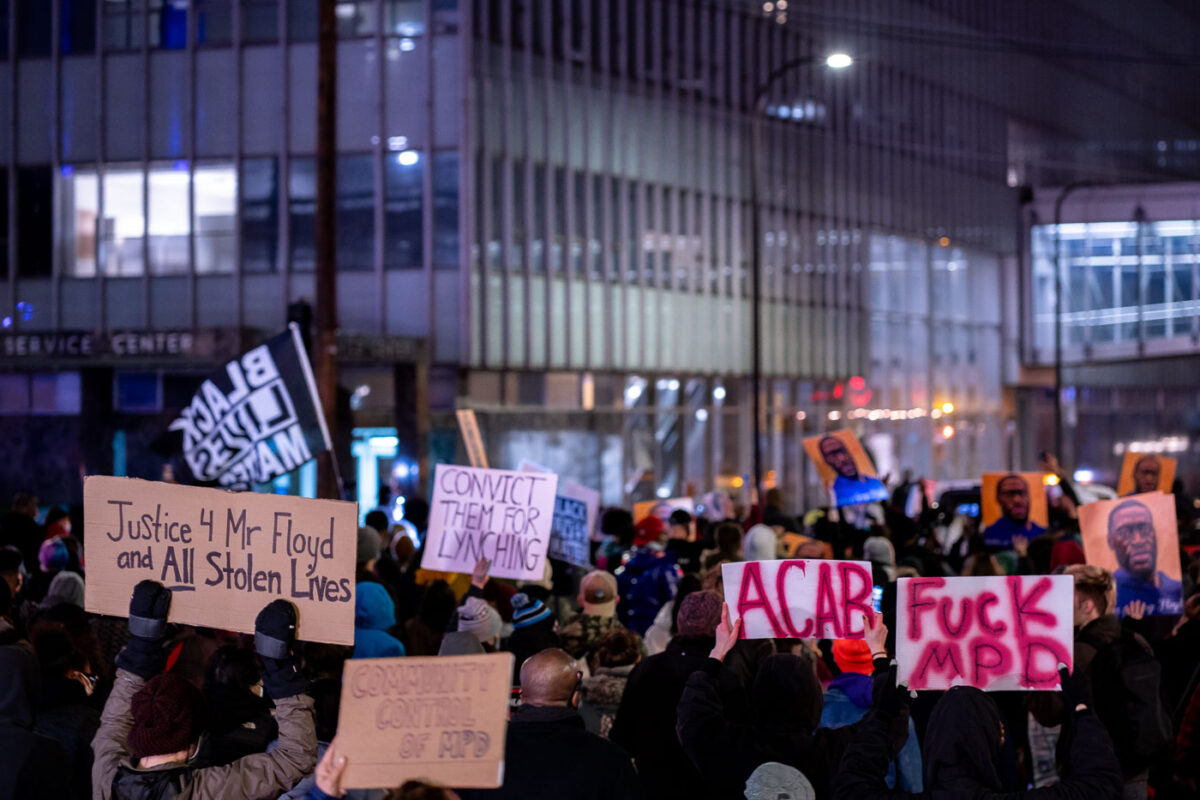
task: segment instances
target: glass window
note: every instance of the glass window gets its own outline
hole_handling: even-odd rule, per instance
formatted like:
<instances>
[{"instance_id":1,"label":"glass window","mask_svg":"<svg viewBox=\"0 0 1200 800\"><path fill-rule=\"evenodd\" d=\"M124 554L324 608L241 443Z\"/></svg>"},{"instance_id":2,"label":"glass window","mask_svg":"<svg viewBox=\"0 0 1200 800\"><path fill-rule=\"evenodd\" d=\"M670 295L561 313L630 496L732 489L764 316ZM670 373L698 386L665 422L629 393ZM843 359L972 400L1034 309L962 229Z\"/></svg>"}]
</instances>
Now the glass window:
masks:
<instances>
[{"instance_id":1,"label":"glass window","mask_svg":"<svg viewBox=\"0 0 1200 800\"><path fill-rule=\"evenodd\" d=\"M0 374L0 415L22 415L28 413L30 404L29 389L29 376L25 374Z\"/></svg>"},{"instance_id":2,"label":"glass window","mask_svg":"<svg viewBox=\"0 0 1200 800\"><path fill-rule=\"evenodd\" d=\"M447 151L434 154L433 195L434 208L433 255L435 266L454 268L458 266L459 258L459 155L457 151Z\"/></svg>"},{"instance_id":3,"label":"glass window","mask_svg":"<svg viewBox=\"0 0 1200 800\"><path fill-rule=\"evenodd\" d=\"M425 12L423 0L385 0L385 33L405 37L414 37L421 36L425 31Z\"/></svg>"},{"instance_id":4,"label":"glass window","mask_svg":"<svg viewBox=\"0 0 1200 800\"><path fill-rule=\"evenodd\" d=\"M278 38L278 0L242 0L242 40L249 43L256 43L275 42Z\"/></svg>"},{"instance_id":5,"label":"glass window","mask_svg":"<svg viewBox=\"0 0 1200 800\"><path fill-rule=\"evenodd\" d=\"M98 197L99 181L95 172L76 172L70 166L63 166L59 183L59 217L57 225L64 275L78 277L94 277L96 273L96 250L99 225L99 201Z\"/></svg>"},{"instance_id":6,"label":"glass window","mask_svg":"<svg viewBox=\"0 0 1200 800\"><path fill-rule=\"evenodd\" d=\"M144 30L144 20L142 16L142 0L104 0L103 9L103 33L105 48L116 50L141 48Z\"/></svg>"},{"instance_id":7,"label":"glass window","mask_svg":"<svg viewBox=\"0 0 1200 800\"><path fill-rule=\"evenodd\" d=\"M173 166L152 167L149 173L149 248L151 271L159 275L182 274L187 272L188 260L188 185L189 179L186 162L181 162Z\"/></svg>"},{"instance_id":8,"label":"glass window","mask_svg":"<svg viewBox=\"0 0 1200 800\"><path fill-rule=\"evenodd\" d=\"M309 42L316 41L318 37L318 0L287 0L288 26L288 36L290 41L297 42Z\"/></svg>"},{"instance_id":9,"label":"glass window","mask_svg":"<svg viewBox=\"0 0 1200 800\"><path fill-rule=\"evenodd\" d=\"M113 169L106 172L103 177L104 200L103 219L100 229L101 245L100 256L104 274L111 277L120 276L137 276L143 274L143 240L145 233L145 220L143 214L144 176L141 170L127 169Z\"/></svg>"},{"instance_id":10,"label":"glass window","mask_svg":"<svg viewBox=\"0 0 1200 800\"><path fill-rule=\"evenodd\" d=\"M184 49L187 45L187 17L189 0L150 0L151 5L150 18L150 46L164 49Z\"/></svg>"},{"instance_id":11,"label":"glass window","mask_svg":"<svg viewBox=\"0 0 1200 800\"><path fill-rule=\"evenodd\" d=\"M352 2L338 2L335 8L339 37L358 37L375 35L377 24L374 0L356 0Z\"/></svg>"},{"instance_id":12,"label":"glass window","mask_svg":"<svg viewBox=\"0 0 1200 800\"><path fill-rule=\"evenodd\" d=\"M244 160L242 170L242 269L247 272L274 272L277 262L279 209L278 202L278 171L276 159Z\"/></svg>"},{"instance_id":13,"label":"glass window","mask_svg":"<svg viewBox=\"0 0 1200 800\"><path fill-rule=\"evenodd\" d=\"M195 202L195 227L194 231L195 269L199 274L232 272L236 248L237 172L231 164L198 166L195 171L193 187Z\"/></svg>"},{"instance_id":14,"label":"glass window","mask_svg":"<svg viewBox=\"0 0 1200 800\"><path fill-rule=\"evenodd\" d=\"M337 168L337 222L336 241L338 270L370 270L374 268L374 157L369 155L339 156Z\"/></svg>"},{"instance_id":15,"label":"glass window","mask_svg":"<svg viewBox=\"0 0 1200 800\"><path fill-rule=\"evenodd\" d=\"M390 269L420 268L423 264L423 176L424 160L418 151L410 150L393 154L389 153L385 158L385 266Z\"/></svg>"},{"instance_id":16,"label":"glass window","mask_svg":"<svg viewBox=\"0 0 1200 800\"><path fill-rule=\"evenodd\" d=\"M49 56L51 52L51 25L52 7L50 2L43 0L39 2L24 2L16 4L17 36L17 51L20 56L33 57Z\"/></svg>"},{"instance_id":17,"label":"glass window","mask_svg":"<svg viewBox=\"0 0 1200 800\"><path fill-rule=\"evenodd\" d=\"M66 415L79 414L81 407L81 387L80 374L76 372L37 374L31 376L30 388L31 412L37 415Z\"/></svg>"},{"instance_id":18,"label":"glass window","mask_svg":"<svg viewBox=\"0 0 1200 800\"><path fill-rule=\"evenodd\" d=\"M234 0L194 0L197 15L196 24L196 43L200 45L213 45L217 46L230 44L232 39L232 17Z\"/></svg>"},{"instance_id":19,"label":"glass window","mask_svg":"<svg viewBox=\"0 0 1200 800\"><path fill-rule=\"evenodd\" d=\"M17 170L17 224L21 233L18 240L18 275L22 277L47 276L51 275L53 216L52 199L53 195L52 176L50 167L28 167Z\"/></svg>"},{"instance_id":20,"label":"glass window","mask_svg":"<svg viewBox=\"0 0 1200 800\"><path fill-rule=\"evenodd\" d=\"M61 0L60 21L60 50L63 55L94 52L96 28L96 0ZM50 5L46 1L43 5Z\"/></svg>"},{"instance_id":21,"label":"glass window","mask_svg":"<svg viewBox=\"0 0 1200 800\"><path fill-rule=\"evenodd\" d=\"M312 271L315 266L315 238L314 234L316 178L315 171L315 158L298 158L290 162L288 185L289 209L289 258L291 269L299 271Z\"/></svg>"},{"instance_id":22,"label":"glass window","mask_svg":"<svg viewBox=\"0 0 1200 800\"><path fill-rule=\"evenodd\" d=\"M138 373L118 372L113 375L113 398L114 410L120 413L159 413L162 409L162 379L158 373Z\"/></svg>"}]
</instances>

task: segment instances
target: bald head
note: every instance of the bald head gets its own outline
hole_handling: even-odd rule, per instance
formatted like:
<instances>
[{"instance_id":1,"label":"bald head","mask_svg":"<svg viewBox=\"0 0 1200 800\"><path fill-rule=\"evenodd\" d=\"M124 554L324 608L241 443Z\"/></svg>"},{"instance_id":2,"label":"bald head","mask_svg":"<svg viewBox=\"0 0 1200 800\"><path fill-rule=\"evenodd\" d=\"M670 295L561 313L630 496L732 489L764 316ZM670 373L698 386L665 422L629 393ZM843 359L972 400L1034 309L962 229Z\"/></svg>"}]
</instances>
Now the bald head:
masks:
<instances>
[{"instance_id":1,"label":"bald head","mask_svg":"<svg viewBox=\"0 0 1200 800\"><path fill-rule=\"evenodd\" d=\"M523 662L520 672L521 696L523 704L534 706L567 706L572 705L573 696L578 687L580 678L575 662L568 653L558 648L551 648L537 653Z\"/></svg>"}]
</instances>

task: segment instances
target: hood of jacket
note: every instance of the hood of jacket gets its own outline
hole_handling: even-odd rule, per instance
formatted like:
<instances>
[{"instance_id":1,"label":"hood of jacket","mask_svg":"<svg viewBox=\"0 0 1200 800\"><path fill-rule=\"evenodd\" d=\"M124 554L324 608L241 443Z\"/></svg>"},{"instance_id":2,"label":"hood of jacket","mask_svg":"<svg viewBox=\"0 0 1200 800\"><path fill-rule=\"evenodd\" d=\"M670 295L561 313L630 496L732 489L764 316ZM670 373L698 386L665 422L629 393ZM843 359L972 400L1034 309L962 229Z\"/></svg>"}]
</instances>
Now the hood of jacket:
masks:
<instances>
[{"instance_id":1,"label":"hood of jacket","mask_svg":"<svg viewBox=\"0 0 1200 800\"><path fill-rule=\"evenodd\" d=\"M361 582L356 585L355 619L355 627L370 630L386 630L396 625L394 605L390 596L381 584L370 582Z\"/></svg>"},{"instance_id":2,"label":"hood of jacket","mask_svg":"<svg viewBox=\"0 0 1200 800\"><path fill-rule=\"evenodd\" d=\"M997 765L1002 741L1002 718L995 701L979 689L972 687L955 687L946 692L934 707L928 723L922 755L926 788L930 790L949 788L962 789L964 784L979 786L989 791L1000 791L1002 786Z\"/></svg>"},{"instance_id":3,"label":"hood of jacket","mask_svg":"<svg viewBox=\"0 0 1200 800\"><path fill-rule=\"evenodd\" d=\"M823 695L811 661L792 654L775 653L763 660L754 679L751 691L751 708L756 728L766 732L813 732L818 728L823 705Z\"/></svg>"},{"instance_id":4,"label":"hood of jacket","mask_svg":"<svg viewBox=\"0 0 1200 800\"><path fill-rule=\"evenodd\" d=\"M10 726L32 730L34 722L34 711L39 690L37 664L33 653L23 645L0 646L0 674L6 677L0 684L0 726Z\"/></svg>"},{"instance_id":5,"label":"hood of jacket","mask_svg":"<svg viewBox=\"0 0 1200 800\"><path fill-rule=\"evenodd\" d=\"M856 706L861 709L871 708L872 702L873 680L871 676L858 673L847 672L837 676L831 681L828 687L830 691L836 690L840 692Z\"/></svg>"}]
</instances>

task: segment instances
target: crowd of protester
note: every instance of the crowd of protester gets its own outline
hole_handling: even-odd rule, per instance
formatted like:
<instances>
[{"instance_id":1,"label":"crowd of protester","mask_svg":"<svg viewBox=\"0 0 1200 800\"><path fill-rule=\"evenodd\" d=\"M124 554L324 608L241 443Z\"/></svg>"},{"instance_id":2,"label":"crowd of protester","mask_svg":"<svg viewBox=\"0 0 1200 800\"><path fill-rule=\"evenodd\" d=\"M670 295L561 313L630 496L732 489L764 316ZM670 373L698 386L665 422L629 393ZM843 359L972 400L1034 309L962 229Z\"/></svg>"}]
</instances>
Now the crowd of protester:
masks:
<instances>
[{"instance_id":1,"label":"crowd of protester","mask_svg":"<svg viewBox=\"0 0 1200 800\"><path fill-rule=\"evenodd\" d=\"M38 523L38 498L18 492L0 526L0 798L155 800L159 798L401 798L427 800L548 797L680 799L923 798L1194 798L1200 796L1200 561L1187 553L1198 540L1190 502L1177 502L1185 603L1182 616L1145 616L1135 604L1117 616L1113 575L1083 562L1075 492L1062 472L1047 532L1001 550L986 547L976 520L937 509L906 475L889 501L842 513L826 508L795 514L774 490L748 508L710 492L697 515L661 506L639 521L625 508L604 509L590 571L551 561L542 582L494 580L483 558L471 575L430 572L419 568L428 507L410 500L406 514L418 538L374 510L358 532L354 647L297 642L295 607L279 599L260 610L254 635L168 624L171 590L145 580L132 593L128 619L90 615L84 611L85 540L58 508ZM495 790L442 787L415 781L391 789L343 791L342 774L356 754L339 749L336 737L343 665L353 658L466 655L501 651L514 653L513 702L506 738L504 784ZM1060 692L913 692L896 685L893 638L896 581L903 577L1055 573L1075 576L1075 654ZM788 557L868 560L884 596L864 641L741 639L723 603L722 564Z\"/></svg>"}]
</instances>

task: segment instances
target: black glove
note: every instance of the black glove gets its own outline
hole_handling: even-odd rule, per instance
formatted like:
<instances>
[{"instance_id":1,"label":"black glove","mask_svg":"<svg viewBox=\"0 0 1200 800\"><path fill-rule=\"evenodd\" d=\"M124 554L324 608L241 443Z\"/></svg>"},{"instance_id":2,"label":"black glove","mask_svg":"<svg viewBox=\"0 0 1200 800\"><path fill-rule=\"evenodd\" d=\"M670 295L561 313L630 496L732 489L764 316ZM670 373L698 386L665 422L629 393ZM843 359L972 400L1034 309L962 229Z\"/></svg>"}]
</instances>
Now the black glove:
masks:
<instances>
[{"instance_id":1,"label":"black glove","mask_svg":"<svg viewBox=\"0 0 1200 800\"><path fill-rule=\"evenodd\" d=\"M293 696L307 691L307 681L299 670L298 659L294 656L295 635L297 616L296 609L289 601L278 599L268 604L259 614L256 620L255 647L263 662L263 687L268 696L275 700Z\"/></svg>"},{"instance_id":2,"label":"black glove","mask_svg":"<svg viewBox=\"0 0 1200 800\"><path fill-rule=\"evenodd\" d=\"M167 637L167 620L172 595L171 590L152 580L143 580L137 584L132 593L128 623L131 637L116 659L117 666L147 680L162 671L166 656L163 644Z\"/></svg>"},{"instance_id":3,"label":"black glove","mask_svg":"<svg viewBox=\"0 0 1200 800\"><path fill-rule=\"evenodd\" d=\"M1074 673L1069 673L1063 665L1059 670L1062 695L1066 715L1070 716L1083 715L1090 713L1093 703L1090 682L1080 669L1076 669ZM1076 710L1083 706L1082 710Z\"/></svg>"}]
</instances>

